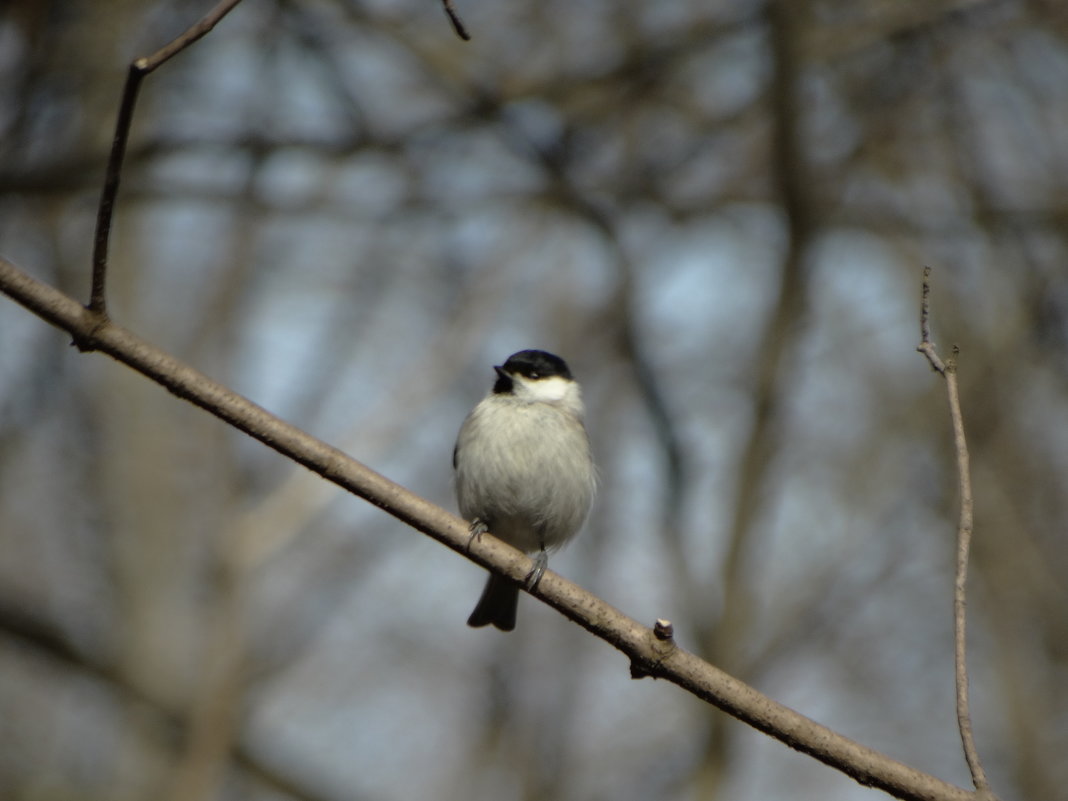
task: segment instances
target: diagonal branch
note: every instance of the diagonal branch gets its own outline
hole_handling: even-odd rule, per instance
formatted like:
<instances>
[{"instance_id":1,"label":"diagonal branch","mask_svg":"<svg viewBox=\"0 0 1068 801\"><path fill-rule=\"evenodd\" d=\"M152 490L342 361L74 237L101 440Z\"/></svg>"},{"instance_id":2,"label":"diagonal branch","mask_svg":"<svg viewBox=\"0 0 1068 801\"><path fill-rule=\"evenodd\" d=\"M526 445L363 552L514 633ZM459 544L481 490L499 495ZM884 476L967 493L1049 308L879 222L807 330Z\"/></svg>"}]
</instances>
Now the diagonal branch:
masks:
<instances>
[{"instance_id":1,"label":"diagonal branch","mask_svg":"<svg viewBox=\"0 0 1068 801\"><path fill-rule=\"evenodd\" d=\"M930 267L924 267L921 303L921 343L916 349L925 355L934 370L945 379L956 453L960 501L956 551L956 565L954 587L954 645L957 718L965 756L975 788L981 795L990 796L989 784L979 758L973 735L970 712L966 649L966 580L973 525L973 503L968 449L963 424L956 371L957 346L953 347L953 356L945 362L940 358L931 339L929 321Z\"/></svg>"},{"instance_id":2,"label":"diagonal branch","mask_svg":"<svg viewBox=\"0 0 1068 801\"><path fill-rule=\"evenodd\" d=\"M483 567L521 584L532 565L530 558L489 535L470 541L466 522L419 497L334 448L286 422L56 290L0 258L0 290L54 326L70 332L81 350L100 350L226 422L341 487L370 502ZM845 773L862 784L911 801L968 801L976 795L861 745L775 701L679 647L661 630L659 635L588 592L550 571L530 593L630 657L633 675L665 679L783 743Z\"/></svg>"},{"instance_id":3,"label":"diagonal branch","mask_svg":"<svg viewBox=\"0 0 1068 801\"><path fill-rule=\"evenodd\" d=\"M102 191L98 207L92 259L91 291L89 309L100 315L106 315L106 280L108 251L112 219L131 126L139 90L143 78L174 56L194 43L212 30L217 23L242 0L222 0L210 12L175 39L152 55L135 60L129 67L121 101Z\"/></svg>"}]
</instances>

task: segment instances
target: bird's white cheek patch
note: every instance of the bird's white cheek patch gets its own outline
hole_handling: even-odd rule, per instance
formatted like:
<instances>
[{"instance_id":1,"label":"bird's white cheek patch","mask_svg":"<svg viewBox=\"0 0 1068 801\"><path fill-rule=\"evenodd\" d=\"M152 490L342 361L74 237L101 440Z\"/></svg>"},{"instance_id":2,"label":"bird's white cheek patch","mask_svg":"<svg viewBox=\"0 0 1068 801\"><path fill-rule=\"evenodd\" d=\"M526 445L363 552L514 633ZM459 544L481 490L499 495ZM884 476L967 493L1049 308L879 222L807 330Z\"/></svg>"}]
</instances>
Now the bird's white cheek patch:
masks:
<instances>
[{"instance_id":1,"label":"bird's white cheek patch","mask_svg":"<svg viewBox=\"0 0 1068 801\"><path fill-rule=\"evenodd\" d=\"M574 390L574 382L560 377L555 376L538 380L524 382L524 388L529 398L545 402L556 402L566 399Z\"/></svg>"}]
</instances>

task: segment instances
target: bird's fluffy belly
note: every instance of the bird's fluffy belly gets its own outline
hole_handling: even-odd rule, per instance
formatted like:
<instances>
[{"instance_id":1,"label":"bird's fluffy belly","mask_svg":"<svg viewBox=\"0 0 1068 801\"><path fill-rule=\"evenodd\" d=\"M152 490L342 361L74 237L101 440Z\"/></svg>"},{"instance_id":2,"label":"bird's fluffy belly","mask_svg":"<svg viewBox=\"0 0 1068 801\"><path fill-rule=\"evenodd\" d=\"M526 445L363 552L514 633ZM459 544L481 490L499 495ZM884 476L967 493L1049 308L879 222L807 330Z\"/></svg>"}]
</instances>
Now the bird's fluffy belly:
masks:
<instances>
[{"instance_id":1,"label":"bird's fluffy belly","mask_svg":"<svg viewBox=\"0 0 1068 801\"><path fill-rule=\"evenodd\" d=\"M579 475L592 475L588 442L580 422L570 413L547 404L519 404L502 409L482 406L476 409L464 424L456 445L460 452L476 438L480 441L479 460L460 458L456 479L460 511L467 519L481 519L494 535L527 552L559 546L576 533L584 521L593 496L593 482L575 482L568 477Z\"/></svg>"}]
</instances>

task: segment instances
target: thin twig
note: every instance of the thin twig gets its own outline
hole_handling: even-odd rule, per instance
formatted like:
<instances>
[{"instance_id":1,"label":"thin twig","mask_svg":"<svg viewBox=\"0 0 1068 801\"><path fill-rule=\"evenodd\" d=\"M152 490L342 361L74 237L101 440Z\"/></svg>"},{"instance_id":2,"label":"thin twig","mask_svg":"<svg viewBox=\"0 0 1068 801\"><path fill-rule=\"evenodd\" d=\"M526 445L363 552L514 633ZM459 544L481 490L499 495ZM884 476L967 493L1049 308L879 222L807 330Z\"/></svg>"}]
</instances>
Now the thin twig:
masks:
<instances>
[{"instance_id":1,"label":"thin twig","mask_svg":"<svg viewBox=\"0 0 1068 801\"><path fill-rule=\"evenodd\" d=\"M123 92L98 210L92 258L92 273L89 309L98 315L106 316L106 274L111 225L130 130L139 90L143 78L171 58L210 32L218 22L242 0L222 0L206 15L171 42L150 56L139 58L130 64Z\"/></svg>"},{"instance_id":2,"label":"thin twig","mask_svg":"<svg viewBox=\"0 0 1068 801\"><path fill-rule=\"evenodd\" d=\"M443 8L454 30L458 37L465 41L470 41L471 37L458 13L453 5L452 0L442 0Z\"/></svg>"},{"instance_id":3,"label":"thin twig","mask_svg":"<svg viewBox=\"0 0 1068 801\"><path fill-rule=\"evenodd\" d=\"M989 794L989 784L979 758L973 735L970 712L966 649L966 580L973 525L973 502L968 452L961 411L955 361L960 350L954 345L952 357L946 362L940 358L930 337L929 315L930 267L924 267L921 303L921 343L916 349L926 356L933 369L945 378L955 446L959 484L960 505L957 538L955 579L954 584L954 645L957 718L965 756L976 790L985 795Z\"/></svg>"},{"instance_id":4,"label":"thin twig","mask_svg":"<svg viewBox=\"0 0 1068 801\"><path fill-rule=\"evenodd\" d=\"M92 260L91 292L89 309L100 315L106 315L106 276L109 239L115 199L117 194L134 106L143 73L137 68L136 63L130 65L123 93L115 132L98 209Z\"/></svg>"}]
</instances>

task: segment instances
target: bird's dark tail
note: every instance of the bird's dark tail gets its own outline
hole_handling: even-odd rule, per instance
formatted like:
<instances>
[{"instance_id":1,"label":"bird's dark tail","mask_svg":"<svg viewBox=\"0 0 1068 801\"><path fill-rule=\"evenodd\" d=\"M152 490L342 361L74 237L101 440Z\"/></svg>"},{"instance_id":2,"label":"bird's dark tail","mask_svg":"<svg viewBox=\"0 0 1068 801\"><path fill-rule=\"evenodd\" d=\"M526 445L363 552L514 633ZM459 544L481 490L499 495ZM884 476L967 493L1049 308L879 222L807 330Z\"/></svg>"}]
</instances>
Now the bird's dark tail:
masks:
<instances>
[{"instance_id":1,"label":"bird's dark tail","mask_svg":"<svg viewBox=\"0 0 1068 801\"><path fill-rule=\"evenodd\" d=\"M488 579L479 601L467 622L470 627L481 627L492 625L503 631L511 631L515 628L519 593L519 588L509 580L492 573Z\"/></svg>"}]
</instances>

